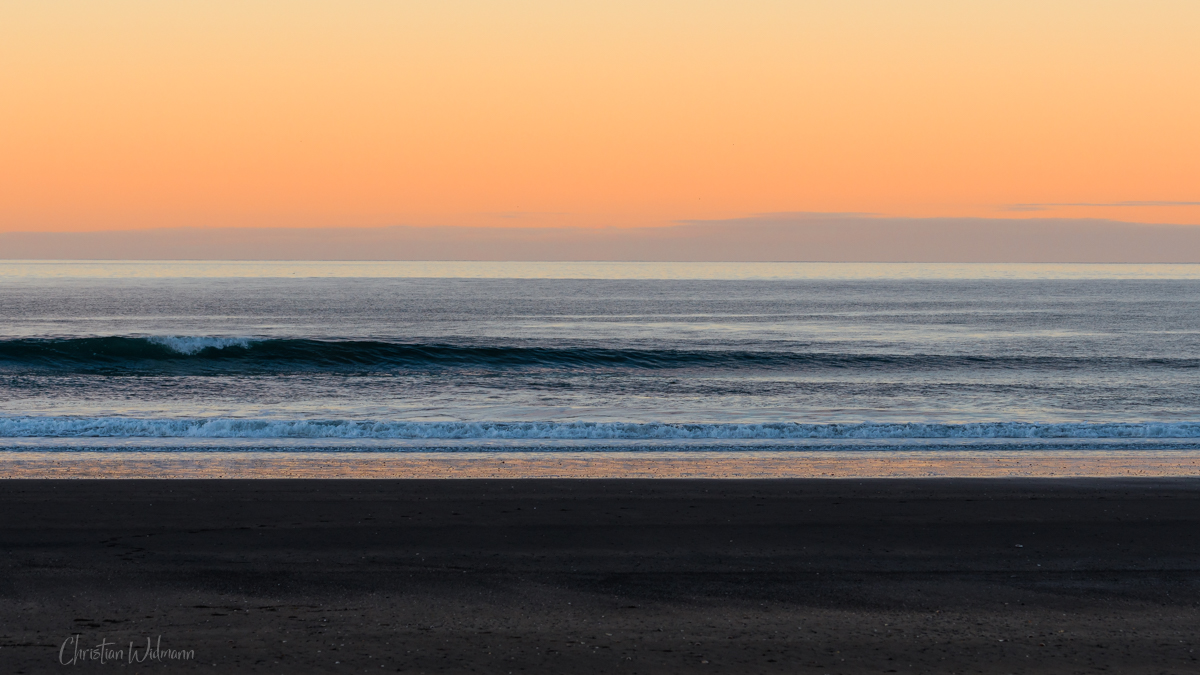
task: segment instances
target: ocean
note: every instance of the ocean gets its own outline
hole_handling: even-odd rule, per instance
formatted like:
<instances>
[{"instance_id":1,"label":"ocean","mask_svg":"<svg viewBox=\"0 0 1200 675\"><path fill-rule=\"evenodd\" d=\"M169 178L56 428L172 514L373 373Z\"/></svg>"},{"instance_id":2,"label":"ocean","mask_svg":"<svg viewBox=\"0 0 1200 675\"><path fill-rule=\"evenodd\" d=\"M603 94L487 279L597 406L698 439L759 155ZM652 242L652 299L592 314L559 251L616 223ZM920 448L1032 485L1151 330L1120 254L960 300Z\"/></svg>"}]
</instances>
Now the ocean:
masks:
<instances>
[{"instance_id":1,"label":"ocean","mask_svg":"<svg viewBox=\"0 0 1200 675\"><path fill-rule=\"evenodd\" d=\"M700 453L735 457L748 452L994 453L1185 452L1200 449L1200 265L709 263L620 263L0 261L0 451L74 456L131 453L570 453Z\"/></svg>"}]
</instances>

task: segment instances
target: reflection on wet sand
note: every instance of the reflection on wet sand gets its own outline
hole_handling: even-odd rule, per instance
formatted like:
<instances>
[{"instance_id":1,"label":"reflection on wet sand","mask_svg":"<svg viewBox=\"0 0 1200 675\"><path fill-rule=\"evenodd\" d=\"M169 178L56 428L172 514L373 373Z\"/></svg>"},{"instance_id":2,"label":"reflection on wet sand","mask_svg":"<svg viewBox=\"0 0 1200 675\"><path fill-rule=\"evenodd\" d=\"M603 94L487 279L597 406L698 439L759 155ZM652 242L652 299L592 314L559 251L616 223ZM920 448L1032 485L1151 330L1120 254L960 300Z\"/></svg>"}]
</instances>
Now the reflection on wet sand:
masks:
<instances>
[{"instance_id":1,"label":"reflection on wet sand","mask_svg":"<svg viewBox=\"0 0 1200 675\"><path fill-rule=\"evenodd\" d=\"M826 452L653 452L573 453L534 452L442 453L168 452L74 453L52 452L0 452L0 478L416 478L750 478L1023 477L1139 477L1200 475L1200 451L1155 451L1083 450L1029 453L1017 452L882 452L860 451Z\"/></svg>"}]
</instances>

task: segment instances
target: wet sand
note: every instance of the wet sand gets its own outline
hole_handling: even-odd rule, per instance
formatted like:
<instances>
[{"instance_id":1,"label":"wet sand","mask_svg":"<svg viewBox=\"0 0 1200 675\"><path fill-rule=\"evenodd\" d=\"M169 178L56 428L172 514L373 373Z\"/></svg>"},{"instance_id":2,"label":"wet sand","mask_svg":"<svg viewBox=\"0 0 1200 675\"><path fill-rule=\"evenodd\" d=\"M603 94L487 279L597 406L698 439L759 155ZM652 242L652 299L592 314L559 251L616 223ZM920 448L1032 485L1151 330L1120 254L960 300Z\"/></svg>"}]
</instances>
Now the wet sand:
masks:
<instances>
[{"instance_id":1,"label":"wet sand","mask_svg":"<svg viewBox=\"0 0 1200 675\"><path fill-rule=\"evenodd\" d=\"M512 673L870 673L902 672L1200 673L1200 478L1027 479L609 480L0 480L0 673L68 672L58 663L64 640L78 634L81 649L106 640L122 651L161 635L162 649L192 650L194 659L130 665L75 663L92 671L319 672Z\"/></svg>"},{"instance_id":2,"label":"wet sand","mask_svg":"<svg viewBox=\"0 0 1200 675\"><path fill-rule=\"evenodd\" d=\"M1200 449L1090 448L1077 449L988 451L966 450L823 450L653 451L622 452L607 448L585 452L360 452L182 451L175 449L167 451L0 451L0 478L237 479L307 478L436 479L474 478L513 479L540 478L672 479L689 478L745 479L750 478L917 478L942 477L1002 478L1063 477L1200 477Z\"/></svg>"}]
</instances>

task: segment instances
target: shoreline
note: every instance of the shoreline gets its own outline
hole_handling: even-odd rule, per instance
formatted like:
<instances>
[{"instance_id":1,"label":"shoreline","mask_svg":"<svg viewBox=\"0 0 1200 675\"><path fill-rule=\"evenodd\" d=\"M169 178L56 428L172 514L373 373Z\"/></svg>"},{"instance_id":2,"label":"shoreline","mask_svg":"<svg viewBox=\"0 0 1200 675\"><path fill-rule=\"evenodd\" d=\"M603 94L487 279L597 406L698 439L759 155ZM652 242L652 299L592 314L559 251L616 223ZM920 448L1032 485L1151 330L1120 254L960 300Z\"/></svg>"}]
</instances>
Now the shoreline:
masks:
<instances>
[{"instance_id":1,"label":"shoreline","mask_svg":"<svg viewBox=\"0 0 1200 675\"><path fill-rule=\"evenodd\" d=\"M461 479L609 479L981 478L1200 477L1200 450L1176 450L924 451L854 451L738 451L550 452L302 452L208 451L200 452L0 451L0 480L75 479Z\"/></svg>"}]
</instances>

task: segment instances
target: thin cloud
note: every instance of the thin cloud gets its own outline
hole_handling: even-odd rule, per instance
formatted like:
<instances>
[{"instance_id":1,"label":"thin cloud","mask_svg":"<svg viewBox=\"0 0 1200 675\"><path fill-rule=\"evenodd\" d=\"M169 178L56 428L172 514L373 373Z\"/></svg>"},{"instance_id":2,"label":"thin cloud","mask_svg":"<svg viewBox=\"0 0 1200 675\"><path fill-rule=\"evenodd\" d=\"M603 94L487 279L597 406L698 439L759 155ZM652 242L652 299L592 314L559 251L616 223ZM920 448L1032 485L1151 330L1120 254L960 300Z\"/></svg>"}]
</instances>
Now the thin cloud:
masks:
<instances>
[{"instance_id":1,"label":"thin cloud","mask_svg":"<svg viewBox=\"0 0 1200 675\"><path fill-rule=\"evenodd\" d=\"M1025 203L1004 205L1003 209L1007 211L1020 212L1026 212L1041 211L1058 207L1167 207L1190 206L1200 206L1200 201L1123 201L1119 202L1095 203L1084 202L1066 203Z\"/></svg>"},{"instance_id":2,"label":"thin cloud","mask_svg":"<svg viewBox=\"0 0 1200 675\"><path fill-rule=\"evenodd\" d=\"M618 228L457 226L360 228L190 228L104 232L0 232L0 249L7 259L161 259L428 260L768 261L857 262L1057 262L1200 263L1200 225L1154 225L1090 218L980 218L798 217L778 215L665 227Z\"/></svg>"}]
</instances>

